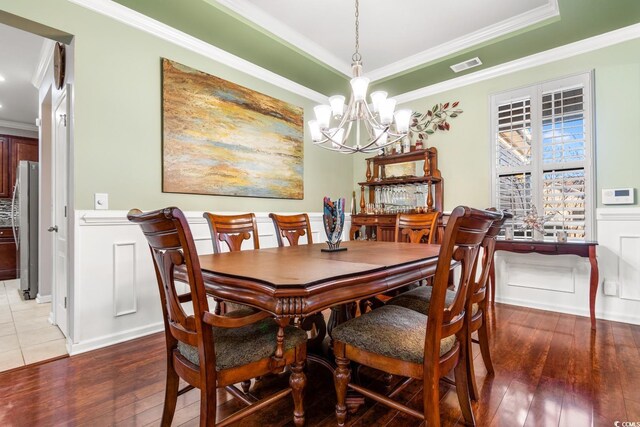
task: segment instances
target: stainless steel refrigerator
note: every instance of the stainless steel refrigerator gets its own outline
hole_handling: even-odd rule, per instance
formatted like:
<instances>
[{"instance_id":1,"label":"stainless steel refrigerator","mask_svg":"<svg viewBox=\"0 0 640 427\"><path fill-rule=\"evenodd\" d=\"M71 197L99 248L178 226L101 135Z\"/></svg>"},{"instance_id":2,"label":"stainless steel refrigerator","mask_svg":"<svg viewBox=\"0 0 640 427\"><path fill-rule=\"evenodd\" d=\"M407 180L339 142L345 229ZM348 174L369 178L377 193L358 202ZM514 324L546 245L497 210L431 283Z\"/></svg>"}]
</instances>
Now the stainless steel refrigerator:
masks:
<instances>
[{"instance_id":1,"label":"stainless steel refrigerator","mask_svg":"<svg viewBox=\"0 0 640 427\"><path fill-rule=\"evenodd\" d=\"M27 161L20 161L17 168L16 179L12 204L12 224L18 253L20 286L25 299L32 299L37 296L38 288L38 202L39 198L38 189L39 166L37 162Z\"/></svg>"}]
</instances>

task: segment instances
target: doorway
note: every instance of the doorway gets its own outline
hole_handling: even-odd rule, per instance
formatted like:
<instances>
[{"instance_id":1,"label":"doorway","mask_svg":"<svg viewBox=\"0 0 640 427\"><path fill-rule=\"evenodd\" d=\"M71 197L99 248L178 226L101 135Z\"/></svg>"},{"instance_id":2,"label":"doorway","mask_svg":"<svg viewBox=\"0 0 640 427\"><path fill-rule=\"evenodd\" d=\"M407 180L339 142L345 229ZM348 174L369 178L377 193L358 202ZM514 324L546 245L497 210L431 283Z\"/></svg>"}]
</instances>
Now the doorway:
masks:
<instances>
[{"instance_id":1,"label":"doorway","mask_svg":"<svg viewBox=\"0 0 640 427\"><path fill-rule=\"evenodd\" d=\"M68 89L57 90L53 81L53 67L51 60L54 42L38 35L5 25L0 14L0 30L5 47L0 47L0 61L4 69L11 69L4 78L2 89L12 87L12 96L0 111L0 135L7 134L9 143L13 148L8 153L10 167L26 163L37 171L34 181L25 186L27 192L37 191L33 205L37 206L37 220L25 222L19 212L12 216L17 225L15 234L20 236L20 230L29 229L32 236L37 235L28 256L18 254L16 278L0 279L0 371L6 370L67 355L67 343L69 335L69 313L66 307L68 287L68 202L68 161L69 133L66 124L70 113ZM19 278L25 262L34 262L37 266L29 271L28 292L24 290ZM57 222L63 231L60 239L57 233L49 231ZM38 59L30 66L23 63L27 58ZM29 145L31 151L20 149L19 144ZM33 271L37 273L37 281L32 281ZM19 176L19 172L12 172L11 177ZM22 158L27 151L30 158ZM12 51L6 45L15 45ZM26 106L20 104L21 99Z\"/></svg>"}]
</instances>

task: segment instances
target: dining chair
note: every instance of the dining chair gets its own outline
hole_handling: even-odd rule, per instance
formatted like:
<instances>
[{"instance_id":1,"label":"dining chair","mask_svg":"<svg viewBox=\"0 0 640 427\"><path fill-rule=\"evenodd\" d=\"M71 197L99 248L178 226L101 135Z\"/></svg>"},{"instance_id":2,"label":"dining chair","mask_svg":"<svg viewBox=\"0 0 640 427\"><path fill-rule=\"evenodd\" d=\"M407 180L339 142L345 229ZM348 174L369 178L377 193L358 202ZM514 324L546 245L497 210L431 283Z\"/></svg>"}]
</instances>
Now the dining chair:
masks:
<instances>
[{"instance_id":1,"label":"dining chair","mask_svg":"<svg viewBox=\"0 0 640 427\"><path fill-rule=\"evenodd\" d=\"M470 394L472 400L478 400L479 396L473 363L472 342L479 344L482 358L488 374L494 374L494 368L491 360L487 316L487 284L495 253L495 240L507 219L512 218L512 214L502 211L502 217L497 219L493 222L481 244L482 256L478 256L475 262L465 304L465 313L468 333L466 339L468 348L466 364L468 375ZM404 293L390 300L387 304L403 306L424 314L428 313L432 295L432 287L421 287ZM455 291L447 290L445 298L446 303L451 303L455 297ZM473 339L472 334L478 331L478 340ZM486 210L496 212L495 207Z\"/></svg>"},{"instance_id":2,"label":"dining chair","mask_svg":"<svg viewBox=\"0 0 640 427\"><path fill-rule=\"evenodd\" d=\"M283 236L290 246L298 246L300 237L307 235L307 244L313 244L312 232L308 214L304 213L291 215L281 215L270 213L269 216L272 219L276 233L278 245L280 247L285 247ZM308 340L307 345L311 352L321 352L324 338L326 336L327 326L323 313L319 312L306 317L300 320L299 327L308 333Z\"/></svg>"},{"instance_id":3,"label":"dining chair","mask_svg":"<svg viewBox=\"0 0 640 427\"><path fill-rule=\"evenodd\" d=\"M255 215L251 213L236 215L219 215L204 211L203 216L208 222L213 243L213 247L214 253L222 253L220 242L225 242L230 252L241 250L244 240L252 239L253 249L259 249L259 241L257 225Z\"/></svg>"},{"instance_id":4,"label":"dining chair","mask_svg":"<svg viewBox=\"0 0 640 427\"><path fill-rule=\"evenodd\" d=\"M437 235L437 230L438 220L441 214L440 212L436 211L435 212L415 214L408 214L402 213L397 215L396 219L395 234L395 242L422 243L434 243Z\"/></svg>"},{"instance_id":5,"label":"dining chair","mask_svg":"<svg viewBox=\"0 0 640 427\"><path fill-rule=\"evenodd\" d=\"M429 427L440 426L439 391L439 379L450 372L454 372L457 395L466 424L476 425L471 405L464 361L467 351L465 313L465 300L474 264L484 237L494 220L500 217L499 213L459 206L453 210L445 230L443 242L440 249L433 285L432 299L427 316L411 309L397 305L386 305L336 326L332 331L333 347L337 367L333 376L337 395L336 414L338 425L343 426L347 417L346 397L347 387L353 389L367 397L425 421ZM391 374L408 378L398 388L387 395L377 393L351 381L351 361ZM420 412L399 403L391 398L412 379L423 379L423 395L424 411ZM445 299L452 262L458 263L461 269L454 299L447 305Z\"/></svg>"},{"instance_id":6,"label":"dining chair","mask_svg":"<svg viewBox=\"0 0 640 427\"><path fill-rule=\"evenodd\" d=\"M291 215L281 215L270 213L269 216L272 219L276 232L278 247L285 247L283 237L286 239L290 246L294 246L298 245L299 238L306 235L308 244L313 244L313 241L310 222L308 214L304 213Z\"/></svg>"},{"instance_id":7,"label":"dining chair","mask_svg":"<svg viewBox=\"0 0 640 427\"><path fill-rule=\"evenodd\" d=\"M144 213L136 209L129 211L127 216L130 221L139 225L149 244L158 284L164 320L167 357L166 386L161 426L170 426L174 415L178 395L195 388L200 389L200 426L226 426L239 420L292 393L294 403L294 423L299 426L304 424L303 396L306 380L303 369L306 358L306 334L298 329L276 321L267 313L242 310L231 312L223 316L210 312L199 261L191 231L181 209L170 207L165 209ZM261 400L242 393L233 385L260 375L284 370L288 365L291 371L289 387ZM216 424L217 398L217 388L223 387L247 406ZM185 270L190 292L179 295L174 278L175 269ZM183 304L191 303L193 314L188 314ZM179 391L180 378L189 385Z\"/></svg>"},{"instance_id":8,"label":"dining chair","mask_svg":"<svg viewBox=\"0 0 640 427\"><path fill-rule=\"evenodd\" d=\"M472 278L478 278L470 287L466 308L468 327L468 342L467 365L471 399L477 401L480 397L477 385L473 361L472 342L479 344L481 355L486 369L489 375L495 373L491 358L490 349L490 341L487 314L487 289L490 271L493 266L494 260L496 238L504 226L505 222L514 216L508 212L503 212L502 219L494 221L483 241L482 248L482 259L478 258L476 266L480 265L479 277L476 273L477 267L473 271ZM472 338L473 332L477 332L478 340ZM495 207L488 210L496 211Z\"/></svg>"},{"instance_id":9,"label":"dining chair","mask_svg":"<svg viewBox=\"0 0 640 427\"><path fill-rule=\"evenodd\" d=\"M394 235L394 241L398 242L415 243L434 243L437 235L438 227L438 220L442 214L439 211L417 214L409 214L401 213L396 215L396 223ZM383 305L395 295L399 294L398 290L390 293L380 295L360 301L359 306L360 312L364 313L372 309L378 308Z\"/></svg>"},{"instance_id":10,"label":"dining chair","mask_svg":"<svg viewBox=\"0 0 640 427\"><path fill-rule=\"evenodd\" d=\"M203 215L209 225L212 241L214 254L222 253L222 248L220 242L224 242L230 252L240 251L245 240L252 239L253 249L259 249L259 241L257 225L254 213L234 215L221 215L204 212ZM216 314L223 314L227 311L232 310L236 310L247 307L239 304L231 303L220 300L216 298Z\"/></svg>"}]
</instances>

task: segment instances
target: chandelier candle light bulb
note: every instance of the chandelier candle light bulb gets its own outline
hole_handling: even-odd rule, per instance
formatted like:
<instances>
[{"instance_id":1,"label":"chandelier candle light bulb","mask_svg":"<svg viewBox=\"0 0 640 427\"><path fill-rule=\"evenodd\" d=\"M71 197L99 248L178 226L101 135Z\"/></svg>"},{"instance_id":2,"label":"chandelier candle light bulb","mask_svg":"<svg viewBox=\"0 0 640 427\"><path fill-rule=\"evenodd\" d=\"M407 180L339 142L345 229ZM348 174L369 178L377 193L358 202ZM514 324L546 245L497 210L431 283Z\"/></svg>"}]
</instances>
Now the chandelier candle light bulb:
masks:
<instances>
[{"instance_id":1,"label":"chandelier candle light bulb","mask_svg":"<svg viewBox=\"0 0 640 427\"><path fill-rule=\"evenodd\" d=\"M380 110L381 105L384 103L387 98L387 92L383 91L376 91L371 93L370 97L372 102L373 110L374 113L378 113Z\"/></svg>"},{"instance_id":2,"label":"chandelier candle light bulb","mask_svg":"<svg viewBox=\"0 0 640 427\"><path fill-rule=\"evenodd\" d=\"M326 105L319 105L313 108L316 116L316 120L321 130L329 127L331 116L332 111L330 106Z\"/></svg>"},{"instance_id":3,"label":"chandelier candle light bulb","mask_svg":"<svg viewBox=\"0 0 640 427\"><path fill-rule=\"evenodd\" d=\"M315 119L308 122L311 137L314 144L326 149L349 154L358 152L371 153L378 152L383 148L400 141L408 135L412 111L404 109L395 113L395 124L394 115L396 104L396 100L392 98L387 98L388 94L384 91L375 91L370 94L371 109L367 103L367 91L371 79L362 75L362 58L359 52L359 0L355 0L356 36L355 52L352 57L352 67L353 77L350 82L351 86L351 95L349 101L345 106L346 97L341 95L335 95L329 98L329 105L321 105L314 107ZM351 131L355 124L355 138L349 138ZM338 123L332 125L331 119Z\"/></svg>"},{"instance_id":4,"label":"chandelier candle light bulb","mask_svg":"<svg viewBox=\"0 0 640 427\"><path fill-rule=\"evenodd\" d=\"M334 118L341 118L344 112L344 107L345 97L341 95L336 95L329 98L329 101Z\"/></svg>"}]
</instances>

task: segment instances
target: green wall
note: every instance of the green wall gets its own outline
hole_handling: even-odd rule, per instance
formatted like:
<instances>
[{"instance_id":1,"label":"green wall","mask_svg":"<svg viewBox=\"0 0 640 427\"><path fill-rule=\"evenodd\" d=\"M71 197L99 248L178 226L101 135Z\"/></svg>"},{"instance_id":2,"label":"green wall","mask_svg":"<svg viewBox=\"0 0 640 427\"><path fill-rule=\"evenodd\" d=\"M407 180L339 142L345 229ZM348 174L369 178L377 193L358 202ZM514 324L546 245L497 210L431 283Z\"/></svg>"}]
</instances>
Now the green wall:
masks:
<instances>
[{"instance_id":1,"label":"green wall","mask_svg":"<svg viewBox=\"0 0 640 427\"><path fill-rule=\"evenodd\" d=\"M413 101L404 105L416 111L422 111L438 102L459 101L464 113L458 118L451 120L451 131L437 133L429 138L428 145L437 147L439 151L439 163L445 182L445 209L450 210L461 204L482 207L488 206L491 200L490 187L490 131L489 98L492 94L570 75L595 70L596 179L598 206L601 206L601 188L624 187L634 187L640 189L640 57L640 40L634 40L606 48L522 71L499 77ZM354 161L354 182L362 181L364 177L364 165Z\"/></svg>"},{"instance_id":2,"label":"green wall","mask_svg":"<svg viewBox=\"0 0 640 427\"><path fill-rule=\"evenodd\" d=\"M93 209L93 193L109 192L109 209L126 210L136 207L146 210L174 204L186 210L243 211L321 211L323 195L350 197L353 178L352 159L312 146L310 140L305 139L304 178L305 196L303 201L251 198L166 194L161 192L161 89L160 57L165 57L302 107L311 115L314 102L138 30L64 0L0 0L0 9L75 35L75 133L74 139L75 209Z\"/></svg>"}]
</instances>

